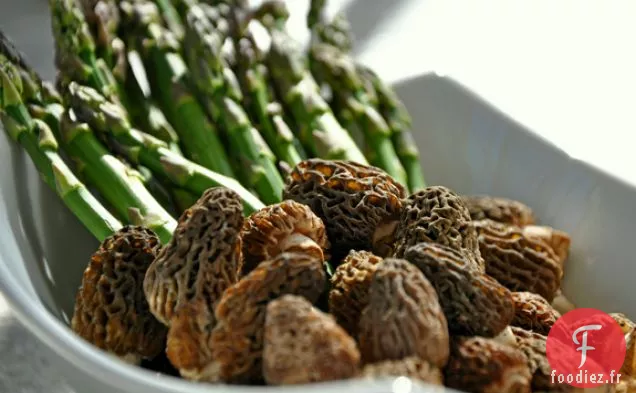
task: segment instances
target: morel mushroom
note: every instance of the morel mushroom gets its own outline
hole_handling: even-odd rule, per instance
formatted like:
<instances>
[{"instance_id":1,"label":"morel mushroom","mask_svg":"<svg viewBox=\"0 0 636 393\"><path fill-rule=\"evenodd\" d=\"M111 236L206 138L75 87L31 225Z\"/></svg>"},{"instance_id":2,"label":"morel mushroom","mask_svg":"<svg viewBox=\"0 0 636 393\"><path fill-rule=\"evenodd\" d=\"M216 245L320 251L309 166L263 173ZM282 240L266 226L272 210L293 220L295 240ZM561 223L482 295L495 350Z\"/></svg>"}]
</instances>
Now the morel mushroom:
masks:
<instances>
[{"instance_id":1,"label":"morel mushroom","mask_svg":"<svg viewBox=\"0 0 636 393\"><path fill-rule=\"evenodd\" d=\"M383 260L369 251L351 251L336 270L331 279L331 289L329 293L329 311L351 336L357 337L359 320L361 312L368 305L368 297L370 284L377 265Z\"/></svg>"},{"instance_id":2,"label":"morel mushroom","mask_svg":"<svg viewBox=\"0 0 636 393\"><path fill-rule=\"evenodd\" d=\"M409 357L398 360L389 360L376 363L371 363L364 366L361 372L361 376L368 378L373 378L396 377L403 376L418 380L433 385L443 385L443 375L441 370L430 363L418 357Z\"/></svg>"},{"instance_id":3,"label":"morel mushroom","mask_svg":"<svg viewBox=\"0 0 636 393\"><path fill-rule=\"evenodd\" d=\"M470 216L466 205L460 196L448 188L441 186L433 186L411 195L407 200L404 207L396 234L396 240L394 252L395 257L403 257L408 248L422 242L434 243L446 246L463 254L466 259L483 269L483 261L481 257L475 228L471 224Z\"/></svg>"},{"instance_id":4,"label":"morel mushroom","mask_svg":"<svg viewBox=\"0 0 636 393\"><path fill-rule=\"evenodd\" d=\"M264 333L263 356L263 373L266 382L271 385L287 385L345 379L352 377L357 373L360 360L360 355L354 339L341 327L337 324L333 317L320 311L304 298L292 295L286 295L269 303L266 313Z\"/></svg>"},{"instance_id":5,"label":"morel mushroom","mask_svg":"<svg viewBox=\"0 0 636 393\"><path fill-rule=\"evenodd\" d=\"M609 315L616 321L621 328L622 332L627 335L627 334L631 333L635 328L636 330L636 324L628 318L625 314L621 313L610 313Z\"/></svg>"},{"instance_id":6,"label":"morel mushroom","mask_svg":"<svg viewBox=\"0 0 636 393\"><path fill-rule=\"evenodd\" d=\"M531 384L533 391L569 392L571 386L564 383L561 384L557 381L553 381L551 374L552 369L548 361L546 353L546 344L547 336L518 327L511 327L516 339L516 347L523 352L526 357L528 366L532 375L532 380Z\"/></svg>"},{"instance_id":7,"label":"morel mushroom","mask_svg":"<svg viewBox=\"0 0 636 393\"><path fill-rule=\"evenodd\" d=\"M496 342L495 340L482 337L473 337L469 338L459 337L454 339L451 345L451 354L448 364L444 370L444 377L446 386L463 391L475 393L515 393L530 392L531 373L524 354L514 347Z\"/></svg>"},{"instance_id":8,"label":"morel mushroom","mask_svg":"<svg viewBox=\"0 0 636 393\"><path fill-rule=\"evenodd\" d=\"M395 228L399 219L402 206L402 200L406 195L405 188L383 171L377 168L346 161L334 161L318 159L309 159L298 164L289 176L283 195L285 199L289 199L308 205L324 222L332 248L332 252L337 257L344 257L351 249L362 250L371 250L381 256L385 256L390 248Z\"/></svg>"},{"instance_id":9,"label":"morel mushroom","mask_svg":"<svg viewBox=\"0 0 636 393\"><path fill-rule=\"evenodd\" d=\"M631 377L627 376L628 377L622 377L616 387L616 389L614 393L636 393L636 378Z\"/></svg>"},{"instance_id":10,"label":"morel mushroom","mask_svg":"<svg viewBox=\"0 0 636 393\"><path fill-rule=\"evenodd\" d=\"M549 245L536 238L525 235L521 229L517 227L504 225L490 220L473 221L473 223L478 232L479 243L481 254L486 264L486 272L506 287L513 291L526 291L536 293L542 296L551 303L560 287L563 272L557 256Z\"/></svg>"},{"instance_id":11,"label":"morel mushroom","mask_svg":"<svg viewBox=\"0 0 636 393\"><path fill-rule=\"evenodd\" d=\"M571 240L570 236L566 233L562 231L546 226L529 225L522 228L524 235L536 238L543 241L552 248L558 258L557 259L562 269L563 269L566 261L569 255Z\"/></svg>"},{"instance_id":12,"label":"morel mushroom","mask_svg":"<svg viewBox=\"0 0 636 393\"><path fill-rule=\"evenodd\" d=\"M521 202L505 198L480 195L464 196L464 200L468 208L470 216L472 220L479 220L488 219L505 224L509 224L517 226L523 226L535 224L535 219L534 214L531 208Z\"/></svg>"},{"instance_id":13,"label":"morel mushroom","mask_svg":"<svg viewBox=\"0 0 636 393\"><path fill-rule=\"evenodd\" d=\"M435 288L448 323L449 331L455 335L494 337L502 332L511 322L514 316L514 305L511 292L492 278L483 273L460 252L445 246L432 243L421 243L406 250L405 258L419 268Z\"/></svg>"},{"instance_id":14,"label":"morel mushroom","mask_svg":"<svg viewBox=\"0 0 636 393\"><path fill-rule=\"evenodd\" d=\"M369 290L369 303L362 313L359 325L359 345L364 363L369 363L387 360L397 360L414 355L439 367L443 367L448 359L449 339L447 322L439 302L436 290L418 268L405 260L388 258L377 265Z\"/></svg>"},{"instance_id":15,"label":"morel mushroom","mask_svg":"<svg viewBox=\"0 0 636 393\"><path fill-rule=\"evenodd\" d=\"M263 337L267 302L286 294L291 294L305 297L312 305L319 298L325 287L326 277L323 267L323 261L316 259L314 255L299 253L283 253L270 260L262 262L251 272L234 285L226 290L215 311L216 325L208 342L211 352L212 362L199 374L189 378L210 381L220 381L234 383L258 383L263 381L262 361Z\"/></svg>"},{"instance_id":16,"label":"morel mushroom","mask_svg":"<svg viewBox=\"0 0 636 393\"><path fill-rule=\"evenodd\" d=\"M83 275L81 286L77 294L71 326L74 332L96 346L130 362L137 364L143 359L151 359L161 353L165 345L166 329L151 313L143 291L143 280L147 270L159 251L160 245L158 237L149 229L133 226L125 226L110 237L106 238L91 258L90 262Z\"/></svg>"},{"instance_id":17,"label":"morel mushroom","mask_svg":"<svg viewBox=\"0 0 636 393\"><path fill-rule=\"evenodd\" d=\"M536 294L529 292L513 292L512 297L515 304L515 315L511 325L516 326L545 335L547 335L554 324L561 314L557 311L542 297Z\"/></svg>"},{"instance_id":18,"label":"morel mushroom","mask_svg":"<svg viewBox=\"0 0 636 393\"><path fill-rule=\"evenodd\" d=\"M243 222L243 209L240 197L234 191L221 187L208 189L196 203L181 215L173 237L159 254L148 270L144 282L144 290L152 312L162 322L168 326L175 310L181 305L203 295L210 305L218 301L223 291L238 280L241 260L241 244L239 235Z\"/></svg>"},{"instance_id":19,"label":"morel mushroom","mask_svg":"<svg viewBox=\"0 0 636 393\"><path fill-rule=\"evenodd\" d=\"M620 371L623 375L636 376L636 324L628 318L623 313L611 313L610 316L617 322L625 336L626 348L625 359L622 367Z\"/></svg>"},{"instance_id":20,"label":"morel mushroom","mask_svg":"<svg viewBox=\"0 0 636 393\"><path fill-rule=\"evenodd\" d=\"M328 259L324 255L323 251L329 248L325 227L321 219L313 213L309 207L291 200L287 200L277 204L268 206L251 215L244 223L242 233L244 264L242 274L247 274L261 262L270 259L283 252L316 252L316 258L323 260Z\"/></svg>"}]
</instances>

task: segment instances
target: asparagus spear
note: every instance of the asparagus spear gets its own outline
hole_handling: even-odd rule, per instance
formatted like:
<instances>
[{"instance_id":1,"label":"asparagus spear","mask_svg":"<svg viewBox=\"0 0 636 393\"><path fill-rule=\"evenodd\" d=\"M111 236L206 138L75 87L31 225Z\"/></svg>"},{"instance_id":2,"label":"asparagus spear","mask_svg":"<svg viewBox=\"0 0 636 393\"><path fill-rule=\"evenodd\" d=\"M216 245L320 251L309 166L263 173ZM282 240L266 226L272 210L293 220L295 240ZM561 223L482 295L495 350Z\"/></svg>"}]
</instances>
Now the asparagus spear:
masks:
<instances>
[{"instance_id":1,"label":"asparagus spear","mask_svg":"<svg viewBox=\"0 0 636 393\"><path fill-rule=\"evenodd\" d=\"M423 189L427 186L420 162L419 157L419 151L415 142L411 131L412 127L411 118L406 108L392 88L379 78L377 74L366 66L358 65L358 73L372 85L377 96L378 108L380 112L389 125L392 131L392 140L396 150L407 173L409 189L413 192Z\"/></svg>"},{"instance_id":2,"label":"asparagus spear","mask_svg":"<svg viewBox=\"0 0 636 393\"><path fill-rule=\"evenodd\" d=\"M240 103L243 98L234 74L221 54L223 43L229 35L228 21L222 18L218 9L202 4L194 4L187 11L184 50L195 83L201 95L211 102L208 106L213 120L221 123L231 149L239 153L241 174L245 184L252 184L265 203L275 203L281 201L284 182L275 165L275 157L254 128Z\"/></svg>"},{"instance_id":3,"label":"asparagus spear","mask_svg":"<svg viewBox=\"0 0 636 393\"><path fill-rule=\"evenodd\" d=\"M355 64L356 70L363 85L369 103L376 107L391 130L391 139L395 150L406 173L408 188L413 192L425 188L426 184L419 159L419 152L413 138L411 130L412 126L410 117L405 107L393 89L379 78L370 68L360 64ZM326 0L311 0L310 10L307 16L307 24L312 33L313 42L320 42L329 44L338 48L345 53L350 53L353 45L353 38L350 30L350 26L343 13L338 13L330 20L325 13Z\"/></svg>"},{"instance_id":4,"label":"asparagus spear","mask_svg":"<svg viewBox=\"0 0 636 393\"><path fill-rule=\"evenodd\" d=\"M196 195L201 195L210 187L223 186L233 190L239 194L243 200L245 210L248 214L265 207L263 203L235 180L202 167L169 150L164 142L131 127L120 108L107 100L94 89L73 82L69 86L69 103L79 118L87 123L96 131L110 136L116 141L119 148L128 158L149 168L158 176L164 177L178 187L189 191Z\"/></svg>"},{"instance_id":5,"label":"asparagus spear","mask_svg":"<svg viewBox=\"0 0 636 393\"><path fill-rule=\"evenodd\" d=\"M216 172L229 176L235 176L219 138L216 129L206 116L205 112L190 91L193 86L187 66L179 53L179 46L172 34L161 25L161 20L157 7L152 3L145 0L137 0L133 2L123 1L120 5L126 21L127 34L135 35L139 43L139 48L143 50L142 55L151 84L156 88L152 92L178 133L185 155L195 162Z\"/></svg>"},{"instance_id":6,"label":"asparagus spear","mask_svg":"<svg viewBox=\"0 0 636 393\"><path fill-rule=\"evenodd\" d=\"M345 129L339 124L329 106L321 96L316 82L306 67L304 58L297 42L282 29L275 28L276 24L272 22L269 29L271 40L270 49L266 57L271 76L274 81L280 97L287 105L297 124L301 126L298 135L299 139L312 155L328 159L350 160L367 165L367 160Z\"/></svg>"},{"instance_id":7,"label":"asparagus spear","mask_svg":"<svg viewBox=\"0 0 636 393\"><path fill-rule=\"evenodd\" d=\"M355 65L352 59L334 46L322 43L315 43L310 50L311 67L314 76L319 83L328 85L343 107L351 114L354 121L365 137L365 141L373 152L373 164L383 169L401 183L407 184L406 173L396 153L391 140L391 130L382 117L371 103L366 94L364 86L356 71Z\"/></svg>"},{"instance_id":8,"label":"asparagus spear","mask_svg":"<svg viewBox=\"0 0 636 393\"><path fill-rule=\"evenodd\" d=\"M118 95L117 86L114 78L104 61L96 57L96 48L89 29L81 10L74 0L49 0L51 14L53 34L55 38L55 60L58 70L63 73L65 80L74 80L79 81L95 88L108 99L121 105Z\"/></svg>"},{"instance_id":9,"label":"asparagus spear","mask_svg":"<svg viewBox=\"0 0 636 393\"><path fill-rule=\"evenodd\" d=\"M283 107L276 100L271 93L266 76L266 68L259 59L257 49L247 30L245 35L240 34L236 43L236 54L237 60L236 69L239 82L245 95L244 100L245 106L252 119L261 131L264 138L279 159L292 167L296 166L304 157L304 152L300 152L295 142L295 138L284 117Z\"/></svg>"},{"instance_id":10,"label":"asparagus spear","mask_svg":"<svg viewBox=\"0 0 636 393\"><path fill-rule=\"evenodd\" d=\"M344 14L340 12L335 15L331 20L327 19L326 12L327 0L311 0L310 7L307 17L307 25L312 33L312 39L316 42L326 43L334 46L346 53L350 52L353 46L353 40L350 31L350 25Z\"/></svg>"},{"instance_id":11,"label":"asparagus spear","mask_svg":"<svg viewBox=\"0 0 636 393\"><path fill-rule=\"evenodd\" d=\"M154 136L167 142L175 152L180 152L178 144L178 136L160 108L157 107L150 96L150 89L143 63L139 59L139 52L131 45L133 41L129 39L126 44L118 34L121 21L121 16L115 0L81 0L82 9L88 26L93 34L97 57L103 59L104 63L108 66L117 85L117 91L120 99L134 124Z\"/></svg>"},{"instance_id":12,"label":"asparagus spear","mask_svg":"<svg viewBox=\"0 0 636 393\"><path fill-rule=\"evenodd\" d=\"M23 87L16 68L5 54L8 47L4 36L0 36L0 47L3 51L0 55L0 117L9 136L23 147L29 155L43 179L58 195L65 204L100 242L122 227L121 223L104 208L100 203L77 178L58 154L58 145L51 131L44 122L32 119L21 97Z\"/></svg>"}]
</instances>

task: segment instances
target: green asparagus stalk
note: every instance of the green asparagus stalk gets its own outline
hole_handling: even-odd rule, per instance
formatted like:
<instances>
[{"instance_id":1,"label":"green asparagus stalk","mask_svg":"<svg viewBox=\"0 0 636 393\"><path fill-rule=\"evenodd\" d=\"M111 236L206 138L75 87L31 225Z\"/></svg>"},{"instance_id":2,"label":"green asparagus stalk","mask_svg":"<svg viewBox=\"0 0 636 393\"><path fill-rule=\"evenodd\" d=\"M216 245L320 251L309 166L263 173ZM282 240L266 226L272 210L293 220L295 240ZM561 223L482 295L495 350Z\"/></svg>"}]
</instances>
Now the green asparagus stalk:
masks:
<instances>
[{"instance_id":1,"label":"green asparagus stalk","mask_svg":"<svg viewBox=\"0 0 636 393\"><path fill-rule=\"evenodd\" d=\"M402 165L406 172L408 188L413 192L425 188L426 184L419 159L419 153L411 131L412 127L411 120L407 110L393 89L379 78L376 73L366 66L359 64L355 64L356 71L366 93L367 101L376 108L390 129L392 143ZM307 15L307 24L312 33L312 41L329 44L339 49L344 53L350 53L353 46L353 39L348 21L343 13L338 13L331 19L325 14L327 0L311 0L310 10ZM340 117L341 122L346 121L347 114L345 110ZM336 100L336 105L342 104Z\"/></svg>"},{"instance_id":2,"label":"green asparagus stalk","mask_svg":"<svg viewBox=\"0 0 636 393\"><path fill-rule=\"evenodd\" d=\"M130 42L125 42L117 35L122 20L116 0L81 0L82 9L87 23L93 35L96 49L96 56L107 64L117 84L118 95L133 123L152 135L167 142L174 151L179 153L178 136L160 108L155 105L150 94L150 88L146 72L138 52L133 46L133 40L126 39Z\"/></svg>"},{"instance_id":3,"label":"green asparagus stalk","mask_svg":"<svg viewBox=\"0 0 636 393\"><path fill-rule=\"evenodd\" d=\"M196 164L169 150L164 142L131 127L120 108L107 100L92 88L71 83L68 90L69 94L69 103L80 120L87 122L95 131L112 137L117 143L122 152L132 161L148 167L155 174L166 179L179 188L187 190L199 196L212 187L223 186L235 191L243 200L245 212L249 214L266 206L261 201L248 191L235 179L216 173Z\"/></svg>"},{"instance_id":4,"label":"green asparagus stalk","mask_svg":"<svg viewBox=\"0 0 636 393\"><path fill-rule=\"evenodd\" d=\"M116 82L106 63L96 57L96 49L91 33L81 10L74 0L49 0L53 33L55 40L55 61L58 69L64 76L63 80L75 80L93 87L111 101L121 105Z\"/></svg>"},{"instance_id":5,"label":"green asparagus stalk","mask_svg":"<svg viewBox=\"0 0 636 393\"><path fill-rule=\"evenodd\" d=\"M357 68L359 74L373 86L377 97L378 107L380 112L389 125L392 131L392 140L396 150L407 173L409 189L413 192L423 189L427 186L420 162L418 149L411 132L412 126L411 118L406 108L392 88L379 78L377 74L367 67L360 65Z\"/></svg>"},{"instance_id":6,"label":"green asparagus stalk","mask_svg":"<svg viewBox=\"0 0 636 393\"><path fill-rule=\"evenodd\" d=\"M275 203L281 201L284 182L275 165L276 158L254 128L248 116L241 105L242 95L235 75L222 56L222 45L229 36L229 23L221 17L219 9L202 4L190 6L187 14L184 50L195 83L201 96L212 102L208 105L213 120L221 123L231 149L237 152L240 157L241 176L245 184L251 184L265 203Z\"/></svg>"},{"instance_id":7,"label":"green asparagus stalk","mask_svg":"<svg viewBox=\"0 0 636 393\"><path fill-rule=\"evenodd\" d=\"M398 157L391 140L391 130L382 117L367 97L364 85L356 70L355 64L351 58L336 47L322 43L315 43L310 50L311 68L314 76L319 83L328 85L337 99L351 114L354 121L365 137L365 141L369 146L374 155L371 163L383 169L401 183L407 184L406 173Z\"/></svg>"},{"instance_id":8,"label":"green asparagus stalk","mask_svg":"<svg viewBox=\"0 0 636 393\"><path fill-rule=\"evenodd\" d=\"M121 228L122 224L103 207L100 203L77 178L59 155L57 142L51 131L44 122L31 118L27 108L21 98L22 86L18 71L6 55L7 43L4 36L0 36L0 45L3 54L0 54L0 117L9 136L23 147L29 155L43 179L58 195L65 204L83 224L100 242Z\"/></svg>"},{"instance_id":9,"label":"green asparagus stalk","mask_svg":"<svg viewBox=\"0 0 636 393\"><path fill-rule=\"evenodd\" d=\"M218 173L233 177L234 173L229 162L214 125L208 119L204 110L199 104L190 89L194 87L187 67L179 52L179 46L172 34L161 25L161 18L155 5L145 0L137 0L133 2L122 2L121 7L126 21L127 33L133 35L137 38L149 79L153 87L153 93L179 136L185 155L195 162Z\"/></svg>"},{"instance_id":10,"label":"green asparagus stalk","mask_svg":"<svg viewBox=\"0 0 636 393\"><path fill-rule=\"evenodd\" d=\"M367 165L367 160L346 130L339 124L329 106L321 96L316 82L306 67L304 58L297 42L284 31L277 28L270 28L271 42L270 50L266 57L271 76L274 81L280 97L287 105L296 122L300 127L298 137L312 155L328 159L350 160Z\"/></svg>"},{"instance_id":11,"label":"green asparagus stalk","mask_svg":"<svg viewBox=\"0 0 636 393\"><path fill-rule=\"evenodd\" d=\"M143 178L140 173L128 167L110 153L96 137L90 127L76 118L73 112L60 107L56 115L60 125L58 130L65 150L78 164L84 176L114 208L120 216L126 217L128 222L144 226L153 230L164 244L170 240L176 227L176 221L154 198L144 185ZM131 216L131 208L138 209L140 215ZM51 113L52 108L48 108L47 112Z\"/></svg>"},{"instance_id":12,"label":"green asparagus stalk","mask_svg":"<svg viewBox=\"0 0 636 393\"><path fill-rule=\"evenodd\" d=\"M283 107L276 100L271 93L266 76L266 68L257 56L257 49L250 37L241 35L237 41L236 50L237 62L236 67L237 75L244 94L244 104L251 118L262 134L264 138L279 159L293 168L305 157L304 152L300 152L295 142L295 138L284 117Z\"/></svg>"},{"instance_id":13,"label":"green asparagus stalk","mask_svg":"<svg viewBox=\"0 0 636 393\"><path fill-rule=\"evenodd\" d=\"M179 41L183 39L184 33L184 26L173 0L153 0L157 7L165 24L170 31Z\"/></svg>"},{"instance_id":14,"label":"green asparagus stalk","mask_svg":"<svg viewBox=\"0 0 636 393\"><path fill-rule=\"evenodd\" d=\"M333 18L329 19L326 14L326 10L327 0L311 0L310 7L307 17L307 25L312 33L312 38L314 42L320 42L332 45L340 49L345 53L349 53L353 47L353 40L350 31L350 26L348 21L343 13L337 13Z\"/></svg>"}]
</instances>

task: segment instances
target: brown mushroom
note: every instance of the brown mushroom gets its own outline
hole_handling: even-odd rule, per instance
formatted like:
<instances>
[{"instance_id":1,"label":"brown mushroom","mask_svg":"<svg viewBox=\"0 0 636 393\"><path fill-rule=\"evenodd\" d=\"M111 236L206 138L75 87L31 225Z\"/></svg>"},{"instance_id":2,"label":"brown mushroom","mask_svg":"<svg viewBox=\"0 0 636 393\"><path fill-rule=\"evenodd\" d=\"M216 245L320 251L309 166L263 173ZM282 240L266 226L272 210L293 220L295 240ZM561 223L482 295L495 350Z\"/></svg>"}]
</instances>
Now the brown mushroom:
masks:
<instances>
[{"instance_id":1,"label":"brown mushroom","mask_svg":"<svg viewBox=\"0 0 636 393\"><path fill-rule=\"evenodd\" d=\"M550 246L535 237L526 236L520 228L502 224L490 220L472 221L478 233L481 254L486 264L486 273L494 278L512 291L526 291L536 293L542 296L550 302L554 299L556 293L560 287L563 271L556 255Z\"/></svg>"},{"instance_id":2,"label":"brown mushroom","mask_svg":"<svg viewBox=\"0 0 636 393\"><path fill-rule=\"evenodd\" d=\"M404 187L380 169L347 161L334 161L319 159L310 159L301 162L293 170L288 179L283 195L285 199L290 199L308 205L324 222L336 259L343 257L352 249L361 250L370 250L381 256L386 255L393 240L393 234L399 218L403 199L406 195Z\"/></svg>"},{"instance_id":3,"label":"brown mushroom","mask_svg":"<svg viewBox=\"0 0 636 393\"><path fill-rule=\"evenodd\" d=\"M621 377L621 378L616 387L615 393L636 393L636 378L635 378L627 376L625 377Z\"/></svg>"},{"instance_id":4,"label":"brown mushroom","mask_svg":"<svg viewBox=\"0 0 636 393\"><path fill-rule=\"evenodd\" d=\"M351 378L357 373L360 360L360 355L354 339L336 323L333 317L320 311L304 298L292 295L286 295L268 303L265 320L263 352L263 373L266 382L271 385L284 385L326 381Z\"/></svg>"},{"instance_id":5,"label":"brown mushroom","mask_svg":"<svg viewBox=\"0 0 636 393\"><path fill-rule=\"evenodd\" d=\"M447 322L439 302L436 290L418 268L405 260L388 258L378 264L370 285L368 305L361 314L359 325L359 341L360 351L364 362L369 363L387 360L397 360L410 356L418 356L438 367L443 367L448 359L449 339Z\"/></svg>"},{"instance_id":6,"label":"brown mushroom","mask_svg":"<svg viewBox=\"0 0 636 393\"><path fill-rule=\"evenodd\" d=\"M389 360L375 363L371 363L364 366L361 372L361 377L372 378L397 377L403 376L418 380L426 383L439 386L443 385L443 375L441 370L430 363L421 359L422 358L412 356L397 360Z\"/></svg>"},{"instance_id":7,"label":"brown mushroom","mask_svg":"<svg viewBox=\"0 0 636 393\"><path fill-rule=\"evenodd\" d=\"M74 332L94 345L127 361L138 363L143 359L151 359L161 353L165 345L166 329L151 313L143 291L143 280L147 270L159 251L160 243L156 235L149 229L133 226L126 226L104 240L98 249L92 256L90 262L83 275L81 286L77 294L71 325Z\"/></svg>"},{"instance_id":8,"label":"brown mushroom","mask_svg":"<svg viewBox=\"0 0 636 393\"><path fill-rule=\"evenodd\" d=\"M616 323L617 322L625 336L626 350L624 363L620 371L623 375L628 375L636 378L636 324L625 315L621 313L611 313L610 315Z\"/></svg>"},{"instance_id":9,"label":"brown mushroom","mask_svg":"<svg viewBox=\"0 0 636 393\"><path fill-rule=\"evenodd\" d=\"M211 362L197 375L191 375L189 378L210 381L220 381L234 383L258 383L263 381L262 362L263 338L267 302L286 294L291 294L305 297L312 305L319 298L324 289L326 278L323 268L323 262L311 254L295 253L282 253L270 260L260 263L255 269L226 291L215 310L216 325L207 342L211 351Z\"/></svg>"},{"instance_id":10,"label":"brown mushroom","mask_svg":"<svg viewBox=\"0 0 636 393\"><path fill-rule=\"evenodd\" d=\"M483 273L460 252L445 246L433 243L421 243L408 249L405 254L405 259L417 266L431 283L435 289L447 320L449 330L452 334L469 336L474 335L493 337L501 333L511 322L514 316L514 305L510 291L490 277Z\"/></svg>"},{"instance_id":11,"label":"brown mushroom","mask_svg":"<svg viewBox=\"0 0 636 393\"><path fill-rule=\"evenodd\" d=\"M530 392L531 373L524 354L516 348L496 342L495 340L482 337L458 337L452 340L450 358L448 364L444 370L444 377L446 386L463 391L475 393L515 393Z\"/></svg>"},{"instance_id":12,"label":"brown mushroom","mask_svg":"<svg viewBox=\"0 0 636 393\"><path fill-rule=\"evenodd\" d=\"M552 369L548 361L546 353L546 344L547 336L518 327L512 327L513 334L515 335L517 348L524 353L529 368L532 375L532 390L537 391L566 392L570 391L571 386L566 384L561 384L553 380L551 375Z\"/></svg>"},{"instance_id":13,"label":"brown mushroom","mask_svg":"<svg viewBox=\"0 0 636 393\"><path fill-rule=\"evenodd\" d=\"M196 203L181 215L173 237L159 254L148 270L144 282L144 290L152 312L164 324L169 325L172 315L179 306L202 296L210 304L214 304L220 297L224 290L238 280L241 260L241 244L239 235L243 220L243 209L240 197L234 191L221 187L208 189Z\"/></svg>"},{"instance_id":14,"label":"brown mushroom","mask_svg":"<svg viewBox=\"0 0 636 393\"><path fill-rule=\"evenodd\" d=\"M291 200L287 200L280 203L268 206L252 214L245 222L241 233L243 244L243 254L244 262L242 274L247 274L257 266L262 261L270 259L283 252L316 252L316 258L323 260L329 259L323 253L329 246L324 224L320 218L314 214L309 207Z\"/></svg>"},{"instance_id":15,"label":"brown mushroom","mask_svg":"<svg viewBox=\"0 0 636 393\"><path fill-rule=\"evenodd\" d=\"M505 224L509 224L519 226L531 225L535 223L535 219L534 214L531 208L521 202L505 198L482 195L475 195L471 196L464 196L464 200L468 208L471 219L476 220L488 219Z\"/></svg>"},{"instance_id":16,"label":"brown mushroom","mask_svg":"<svg viewBox=\"0 0 636 393\"><path fill-rule=\"evenodd\" d=\"M545 335L547 335L554 324L561 314L557 311L542 297L536 294L529 292L513 292L512 297L515 304L515 315L511 325L516 326Z\"/></svg>"},{"instance_id":17,"label":"brown mushroom","mask_svg":"<svg viewBox=\"0 0 636 393\"><path fill-rule=\"evenodd\" d=\"M569 255L571 240L570 236L566 233L562 231L546 226L529 225L522 228L524 235L536 238L544 242L552 248L558 258L557 259L562 269L563 269L566 261Z\"/></svg>"},{"instance_id":18,"label":"brown mushroom","mask_svg":"<svg viewBox=\"0 0 636 393\"><path fill-rule=\"evenodd\" d=\"M467 260L483 269L483 261L481 257L475 228L471 224L470 216L466 205L460 196L448 188L441 186L433 186L413 194L406 200L396 234L396 240L394 252L395 257L403 257L408 248L422 242L440 244L462 253Z\"/></svg>"},{"instance_id":19,"label":"brown mushroom","mask_svg":"<svg viewBox=\"0 0 636 393\"><path fill-rule=\"evenodd\" d=\"M344 327L347 332L357 338L359 320L361 312L368 305L368 299L369 289L375 268L383 259L367 251L354 251L352 250L338 267L331 279L331 289L329 293L329 310L334 316L340 325Z\"/></svg>"}]
</instances>

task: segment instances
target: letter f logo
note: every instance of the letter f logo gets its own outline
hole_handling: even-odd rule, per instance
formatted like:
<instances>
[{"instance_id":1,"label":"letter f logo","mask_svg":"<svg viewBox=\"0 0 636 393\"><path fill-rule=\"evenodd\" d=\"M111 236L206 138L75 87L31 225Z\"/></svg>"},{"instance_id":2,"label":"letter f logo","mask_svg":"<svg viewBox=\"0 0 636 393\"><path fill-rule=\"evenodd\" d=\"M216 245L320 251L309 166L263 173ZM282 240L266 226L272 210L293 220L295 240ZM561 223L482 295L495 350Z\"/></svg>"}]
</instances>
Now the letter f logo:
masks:
<instances>
[{"instance_id":1,"label":"letter f logo","mask_svg":"<svg viewBox=\"0 0 636 393\"><path fill-rule=\"evenodd\" d=\"M575 344L580 345L576 350L581 352L581 362L578 368L580 368L585 364L588 350L595 350L595 348L587 345L588 331L593 330L600 330L603 326L596 324L598 325L585 325L580 327L573 332L572 339ZM582 338L581 342L577 339L577 335L582 332Z\"/></svg>"}]
</instances>

